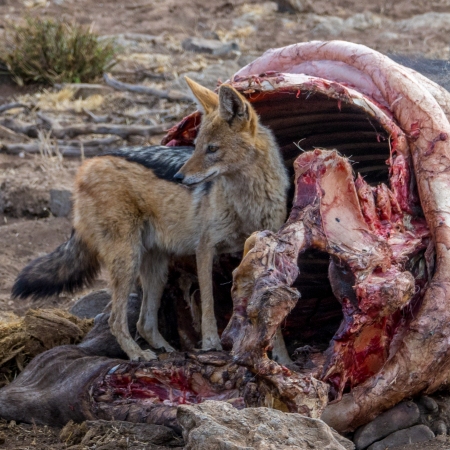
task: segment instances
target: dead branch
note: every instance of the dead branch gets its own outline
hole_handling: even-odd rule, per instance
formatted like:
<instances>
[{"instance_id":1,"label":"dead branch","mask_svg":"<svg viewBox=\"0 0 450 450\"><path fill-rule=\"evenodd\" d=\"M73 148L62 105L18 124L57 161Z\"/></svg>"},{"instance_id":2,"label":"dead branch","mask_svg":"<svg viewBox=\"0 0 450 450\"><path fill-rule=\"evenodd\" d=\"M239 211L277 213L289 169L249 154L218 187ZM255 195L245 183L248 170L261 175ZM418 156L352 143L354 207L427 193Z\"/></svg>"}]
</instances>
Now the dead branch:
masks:
<instances>
[{"instance_id":1,"label":"dead branch","mask_svg":"<svg viewBox=\"0 0 450 450\"><path fill-rule=\"evenodd\" d=\"M28 106L22 103L19 103L15 102L13 103L5 104L1 106L0 107L0 113L2 113L9 110L17 108L28 108Z\"/></svg>"},{"instance_id":2,"label":"dead branch","mask_svg":"<svg viewBox=\"0 0 450 450\"><path fill-rule=\"evenodd\" d=\"M79 157L83 156L87 157L91 157L100 155L111 149L111 145L120 143L120 139L113 137L104 139L87 141L85 142L76 142L72 141L68 146L68 142L61 144L58 141L58 150L61 155L65 157ZM3 151L9 154L18 154L22 153L33 154L39 154L41 151L41 147L39 143L32 143L28 144L7 144L2 146Z\"/></svg>"},{"instance_id":3,"label":"dead branch","mask_svg":"<svg viewBox=\"0 0 450 450\"><path fill-rule=\"evenodd\" d=\"M25 123L16 119L7 118L3 119L0 119L0 125L5 127L17 133L23 134L30 137L34 138L38 138L38 128L35 126L37 125Z\"/></svg>"},{"instance_id":4,"label":"dead branch","mask_svg":"<svg viewBox=\"0 0 450 450\"><path fill-rule=\"evenodd\" d=\"M147 86L139 85L135 85L127 83L120 82L112 77L110 74L105 73L103 78L107 85L117 90L124 91L129 91L154 96L171 101L186 102L192 102L192 98L178 91L166 91L153 88Z\"/></svg>"},{"instance_id":5,"label":"dead branch","mask_svg":"<svg viewBox=\"0 0 450 450\"><path fill-rule=\"evenodd\" d=\"M122 141L121 137L113 136L108 137L100 139L95 139L82 141L76 140L57 140L58 145L67 146L72 146L79 147L84 146L84 148L88 147L103 146L113 146L119 145Z\"/></svg>"},{"instance_id":6,"label":"dead branch","mask_svg":"<svg viewBox=\"0 0 450 450\"><path fill-rule=\"evenodd\" d=\"M99 116L96 115L91 111L86 108L82 108L83 112L91 118L93 122L97 123L101 123L106 121L109 117L109 115Z\"/></svg>"},{"instance_id":7,"label":"dead branch","mask_svg":"<svg viewBox=\"0 0 450 450\"><path fill-rule=\"evenodd\" d=\"M133 135L146 136L144 137L162 134L165 130L165 126L161 125L150 126L109 124L104 123L102 124L80 124L64 127L56 126L52 128L50 137L59 139L72 138L80 135L95 134L108 134L120 136L123 140ZM20 121L8 118L0 120L0 125L14 131L34 138L38 137L39 128L33 124L27 124Z\"/></svg>"},{"instance_id":8,"label":"dead branch","mask_svg":"<svg viewBox=\"0 0 450 450\"><path fill-rule=\"evenodd\" d=\"M164 132L165 128L163 125L150 126L134 125L102 124L83 124L79 125L74 125L67 127L56 128L52 129L52 134L51 136L59 139L63 139L68 137L71 138L81 135L92 134L110 134L119 136L124 139L125 139L132 135L149 136L160 134Z\"/></svg>"}]
</instances>

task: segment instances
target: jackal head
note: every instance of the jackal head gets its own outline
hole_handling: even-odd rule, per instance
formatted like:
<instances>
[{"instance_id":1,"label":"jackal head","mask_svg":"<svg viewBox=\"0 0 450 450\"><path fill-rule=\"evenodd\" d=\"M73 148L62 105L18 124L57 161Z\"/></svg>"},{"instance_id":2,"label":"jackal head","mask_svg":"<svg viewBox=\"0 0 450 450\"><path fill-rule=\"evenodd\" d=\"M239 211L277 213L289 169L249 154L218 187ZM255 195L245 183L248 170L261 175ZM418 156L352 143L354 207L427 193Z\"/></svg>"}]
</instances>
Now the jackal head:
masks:
<instances>
[{"instance_id":1,"label":"jackal head","mask_svg":"<svg viewBox=\"0 0 450 450\"><path fill-rule=\"evenodd\" d=\"M183 165L174 178L186 185L193 186L203 182L209 181L219 176L238 172L251 165L255 158L257 134L259 124L258 116L248 101L237 91L229 85L221 85L217 94L186 77L187 82L198 103L203 115L195 146L194 152L189 160Z\"/></svg>"}]
</instances>

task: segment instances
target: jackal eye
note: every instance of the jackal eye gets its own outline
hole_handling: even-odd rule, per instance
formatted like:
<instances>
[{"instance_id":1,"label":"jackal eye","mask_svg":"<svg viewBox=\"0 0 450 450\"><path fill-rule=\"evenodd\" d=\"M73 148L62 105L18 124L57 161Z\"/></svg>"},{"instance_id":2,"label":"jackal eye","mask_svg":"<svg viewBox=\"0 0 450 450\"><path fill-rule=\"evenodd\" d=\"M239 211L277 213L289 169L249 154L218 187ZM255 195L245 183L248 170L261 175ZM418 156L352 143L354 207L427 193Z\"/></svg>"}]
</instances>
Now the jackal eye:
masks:
<instances>
[{"instance_id":1,"label":"jackal eye","mask_svg":"<svg viewBox=\"0 0 450 450\"><path fill-rule=\"evenodd\" d=\"M219 150L219 146L218 145L210 144L208 145L207 146L206 152L209 153L214 153L218 151Z\"/></svg>"}]
</instances>

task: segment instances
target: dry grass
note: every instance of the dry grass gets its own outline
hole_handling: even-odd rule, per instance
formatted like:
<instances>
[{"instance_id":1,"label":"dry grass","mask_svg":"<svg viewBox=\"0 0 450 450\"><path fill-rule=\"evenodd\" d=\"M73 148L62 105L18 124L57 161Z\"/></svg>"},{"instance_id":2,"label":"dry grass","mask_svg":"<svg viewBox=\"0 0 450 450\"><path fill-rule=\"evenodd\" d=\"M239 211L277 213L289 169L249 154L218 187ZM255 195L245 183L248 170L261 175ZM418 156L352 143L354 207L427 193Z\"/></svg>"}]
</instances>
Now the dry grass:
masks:
<instances>
[{"instance_id":1,"label":"dry grass","mask_svg":"<svg viewBox=\"0 0 450 450\"><path fill-rule=\"evenodd\" d=\"M29 97L37 101L35 104L36 108L42 111L50 110L53 111L65 111L72 110L77 113L81 113L85 109L92 111L96 110L101 107L104 101L104 96L97 94L84 98L74 98L74 90L68 86L56 92L50 92L46 90ZM22 97L23 101L30 99L28 97Z\"/></svg>"},{"instance_id":2,"label":"dry grass","mask_svg":"<svg viewBox=\"0 0 450 450\"><path fill-rule=\"evenodd\" d=\"M99 40L97 35L93 33L91 29L78 25L51 19L36 19L28 18L25 25L9 25L6 30L4 46L0 51L0 57L14 76L18 83L38 82L48 84L63 82L89 82L101 76L105 70L111 67L116 51L114 43L110 40Z\"/></svg>"},{"instance_id":3,"label":"dry grass","mask_svg":"<svg viewBox=\"0 0 450 450\"><path fill-rule=\"evenodd\" d=\"M10 383L33 357L49 349L60 345L77 344L93 326L93 319L80 319L63 310L53 309L41 309L39 310L29 310L23 318L18 318L9 322L0 322L0 387Z\"/></svg>"}]
</instances>

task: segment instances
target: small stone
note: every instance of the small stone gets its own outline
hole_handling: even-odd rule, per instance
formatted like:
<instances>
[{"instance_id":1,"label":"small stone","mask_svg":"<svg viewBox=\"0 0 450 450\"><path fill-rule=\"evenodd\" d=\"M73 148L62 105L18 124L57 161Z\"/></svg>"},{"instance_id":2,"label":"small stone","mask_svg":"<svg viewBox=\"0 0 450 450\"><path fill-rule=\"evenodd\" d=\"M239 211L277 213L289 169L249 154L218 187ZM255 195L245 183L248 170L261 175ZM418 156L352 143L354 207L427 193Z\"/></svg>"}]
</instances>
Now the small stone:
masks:
<instances>
[{"instance_id":1,"label":"small stone","mask_svg":"<svg viewBox=\"0 0 450 450\"><path fill-rule=\"evenodd\" d=\"M54 216L59 217L67 217L71 211L72 205L72 201L71 199L72 195L69 190L61 189L63 190L57 189L50 189L50 210Z\"/></svg>"},{"instance_id":2,"label":"small stone","mask_svg":"<svg viewBox=\"0 0 450 450\"><path fill-rule=\"evenodd\" d=\"M307 12L311 10L311 3L307 0L276 0L278 7L278 12L286 12L292 14L299 13L303 13Z\"/></svg>"},{"instance_id":3,"label":"small stone","mask_svg":"<svg viewBox=\"0 0 450 450\"><path fill-rule=\"evenodd\" d=\"M438 405L434 399L428 396L422 396L419 400L419 405L424 407L425 410L429 413L434 413L438 411Z\"/></svg>"},{"instance_id":4,"label":"small stone","mask_svg":"<svg viewBox=\"0 0 450 450\"><path fill-rule=\"evenodd\" d=\"M353 440L357 450L361 450L366 448L371 444L399 430L408 428L417 423L420 417L419 407L414 402L402 402L393 408L381 414L371 422L359 428L356 432Z\"/></svg>"},{"instance_id":5,"label":"small stone","mask_svg":"<svg viewBox=\"0 0 450 450\"><path fill-rule=\"evenodd\" d=\"M217 56L225 56L230 54L233 52L239 52L239 45L235 42L223 42L215 40L210 39L196 38L186 38L182 43L182 46L184 50L190 51L198 53L202 53L211 54Z\"/></svg>"},{"instance_id":6,"label":"small stone","mask_svg":"<svg viewBox=\"0 0 450 450\"><path fill-rule=\"evenodd\" d=\"M81 318L95 318L98 314L102 313L106 306L111 300L111 293L107 290L99 290L90 293L80 298L71 308L69 312L74 315Z\"/></svg>"},{"instance_id":7,"label":"small stone","mask_svg":"<svg viewBox=\"0 0 450 450\"><path fill-rule=\"evenodd\" d=\"M410 428L397 431L393 433L384 439L371 445L367 450L384 450L388 448L393 448L398 447L404 445L426 442L435 438L434 434L431 429L424 425L416 425Z\"/></svg>"},{"instance_id":8,"label":"small stone","mask_svg":"<svg viewBox=\"0 0 450 450\"><path fill-rule=\"evenodd\" d=\"M436 436L442 436L440 435L446 436L447 434L447 427L446 423L442 420L437 420L437 421L433 423L431 428L433 432Z\"/></svg>"},{"instance_id":9,"label":"small stone","mask_svg":"<svg viewBox=\"0 0 450 450\"><path fill-rule=\"evenodd\" d=\"M211 40L220 40L220 38L218 34L215 31L207 30L202 33L203 38Z\"/></svg>"},{"instance_id":10,"label":"small stone","mask_svg":"<svg viewBox=\"0 0 450 450\"><path fill-rule=\"evenodd\" d=\"M5 443L6 439L4 435L5 434L0 433L0 445L3 445Z\"/></svg>"},{"instance_id":11,"label":"small stone","mask_svg":"<svg viewBox=\"0 0 450 450\"><path fill-rule=\"evenodd\" d=\"M77 83L67 83L62 86L67 87L73 89L74 93L74 99L85 99L91 96L96 95L100 95L104 96L114 91L111 87L99 84Z\"/></svg>"}]
</instances>

